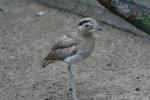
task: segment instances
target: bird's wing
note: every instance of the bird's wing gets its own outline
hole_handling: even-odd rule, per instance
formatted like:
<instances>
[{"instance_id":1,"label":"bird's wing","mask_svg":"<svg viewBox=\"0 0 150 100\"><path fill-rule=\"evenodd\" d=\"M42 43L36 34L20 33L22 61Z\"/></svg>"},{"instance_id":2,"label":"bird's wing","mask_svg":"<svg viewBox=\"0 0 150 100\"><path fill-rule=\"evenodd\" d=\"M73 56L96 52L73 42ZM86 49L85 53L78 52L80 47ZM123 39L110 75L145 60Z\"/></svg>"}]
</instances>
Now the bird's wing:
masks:
<instances>
[{"instance_id":1,"label":"bird's wing","mask_svg":"<svg viewBox=\"0 0 150 100\"><path fill-rule=\"evenodd\" d=\"M65 34L67 35L63 35L63 36L56 39L53 45L51 50L61 49L71 47L78 44L79 40L77 36L72 34Z\"/></svg>"},{"instance_id":2,"label":"bird's wing","mask_svg":"<svg viewBox=\"0 0 150 100\"><path fill-rule=\"evenodd\" d=\"M42 63L42 67L44 67L50 63L55 60L63 60L67 57L74 55L78 50L78 45L80 41L79 37L75 35L71 34L66 34L68 35L65 35L56 39L53 46L52 47L52 48L48 55L44 58Z\"/></svg>"}]
</instances>

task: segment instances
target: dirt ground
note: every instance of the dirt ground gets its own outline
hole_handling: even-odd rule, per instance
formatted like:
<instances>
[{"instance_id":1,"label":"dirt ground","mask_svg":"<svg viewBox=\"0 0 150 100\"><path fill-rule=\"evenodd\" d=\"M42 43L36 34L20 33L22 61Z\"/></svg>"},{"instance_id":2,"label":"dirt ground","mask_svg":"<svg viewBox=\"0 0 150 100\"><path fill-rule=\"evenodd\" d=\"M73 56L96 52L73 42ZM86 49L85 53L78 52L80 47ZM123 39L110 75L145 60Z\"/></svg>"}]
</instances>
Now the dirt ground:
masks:
<instances>
[{"instance_id":1,"label":"dirt ground","mask_svg":"<svg viewBox=\"0 0 150 100\"><path fill-rule=\"evenodd\" d=\"M72 31L76 31L77 27L77 23L81 18L80 16L74 15L67 12L61 11L51 8L50 8L31 0L0 0L0 6L4 11L6 13L0 12L0 100L72 100L68 97L67 86L67 65L62 62L53 63L44 69L41 68L40 65L41 60L48 52L54 39L55 38L64 34ZM78 65L74 66L73 68L76 79L76 83L77 91L80 100L150 100L150 45L141 39L135 36L130 33L119 30L107 25L101 25L104 31L100 33L95 35L97 39L96 42L96 47L94 52L91 57L86 60ZM45 15L41 16L37 16L37 13L41 11L46 11Z\"/></svg>"}]
</instances>

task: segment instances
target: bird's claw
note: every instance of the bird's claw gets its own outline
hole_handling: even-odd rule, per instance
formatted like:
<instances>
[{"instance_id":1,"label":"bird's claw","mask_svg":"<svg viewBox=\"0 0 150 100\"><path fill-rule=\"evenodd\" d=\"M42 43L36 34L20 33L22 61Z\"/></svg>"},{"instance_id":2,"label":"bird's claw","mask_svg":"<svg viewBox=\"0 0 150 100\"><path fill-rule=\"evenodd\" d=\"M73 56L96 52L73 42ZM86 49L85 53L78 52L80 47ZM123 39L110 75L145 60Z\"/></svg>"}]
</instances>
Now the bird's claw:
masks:
<instances>
[{"instance_id":1,"label":"bird's claw","mask_svg":"<svg viewBox=\"0 0 150 100\"><path fill-rule=\"evenodd\" d=\"M68 89L69 95L71 98L73 95L72 91L73 93L73 89L71 88Z\"/></svg>"}]
</instances>

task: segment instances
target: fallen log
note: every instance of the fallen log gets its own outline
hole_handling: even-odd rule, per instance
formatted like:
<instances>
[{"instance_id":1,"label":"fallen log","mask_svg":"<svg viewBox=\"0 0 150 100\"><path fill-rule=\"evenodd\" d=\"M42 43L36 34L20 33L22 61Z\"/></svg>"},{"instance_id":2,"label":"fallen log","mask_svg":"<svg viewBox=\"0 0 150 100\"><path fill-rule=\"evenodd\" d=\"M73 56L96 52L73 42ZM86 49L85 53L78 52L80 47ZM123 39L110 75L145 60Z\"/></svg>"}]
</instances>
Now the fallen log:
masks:
<instances>
[{"instance_id":1,"label":"fallen log","mask_svg":"<svg viewBox=\"0 0 150 100\"><path fill-rule=\"evenodd\" d=\"M109 10L115 14L119 16L132 24L139 29L149 34L150 34L150 9L145 7L141 5L139 5L135 3L131 0L97 0L98 2L104 6Z\"/></svg>"}]
</instances>

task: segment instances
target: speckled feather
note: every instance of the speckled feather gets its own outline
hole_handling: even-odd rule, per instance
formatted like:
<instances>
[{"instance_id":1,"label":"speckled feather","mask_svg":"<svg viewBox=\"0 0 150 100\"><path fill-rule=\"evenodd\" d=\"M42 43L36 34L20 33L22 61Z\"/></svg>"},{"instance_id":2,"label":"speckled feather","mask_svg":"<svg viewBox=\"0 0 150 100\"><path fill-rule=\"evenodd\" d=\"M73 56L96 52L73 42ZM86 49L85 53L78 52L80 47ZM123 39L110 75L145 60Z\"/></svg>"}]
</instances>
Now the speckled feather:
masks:
<instances>
[{"instance_id":1,"label":"speckled feather","mask_svg":"<svg viewBox=\"0 0 150 100\"><path fill-rule=\"evenodd\" d=\"M62 37L57 38L52 46L52 47L48 55L43 59L42 63L42 67L44 67L50 63L54 61L52 60L63 60L67 57L74 55L78 50L78 45L80 41L80 39L77 35L73 34L65 34L67 35L63 35Z\"/></svg>"}]
</instances>

